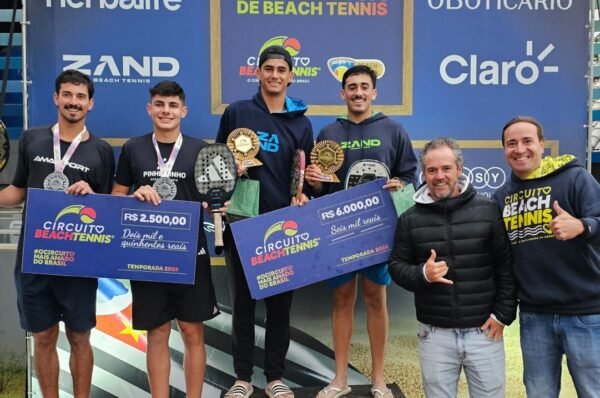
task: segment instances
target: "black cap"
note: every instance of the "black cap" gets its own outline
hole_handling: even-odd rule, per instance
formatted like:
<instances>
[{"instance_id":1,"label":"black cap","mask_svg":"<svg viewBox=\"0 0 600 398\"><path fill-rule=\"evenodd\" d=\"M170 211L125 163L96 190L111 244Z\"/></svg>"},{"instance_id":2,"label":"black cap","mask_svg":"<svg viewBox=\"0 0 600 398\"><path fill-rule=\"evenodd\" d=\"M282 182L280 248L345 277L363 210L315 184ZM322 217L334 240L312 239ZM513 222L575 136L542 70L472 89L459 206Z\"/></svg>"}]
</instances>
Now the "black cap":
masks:
<instances>
[{"instance_id":1,"label":"black cap","mask_svg":"<svg viewBox=\"0 0 600 398\"><path fill-rule=\"evenodd\" d=\"M259 58L259 67L263 66L263 63L270 59L280 59L285 61L288 65L291 72L292 68L292 60L291 56L287 50L283 47L279 45L272 45L263 50Z\"/></svg>"}]
</instances>

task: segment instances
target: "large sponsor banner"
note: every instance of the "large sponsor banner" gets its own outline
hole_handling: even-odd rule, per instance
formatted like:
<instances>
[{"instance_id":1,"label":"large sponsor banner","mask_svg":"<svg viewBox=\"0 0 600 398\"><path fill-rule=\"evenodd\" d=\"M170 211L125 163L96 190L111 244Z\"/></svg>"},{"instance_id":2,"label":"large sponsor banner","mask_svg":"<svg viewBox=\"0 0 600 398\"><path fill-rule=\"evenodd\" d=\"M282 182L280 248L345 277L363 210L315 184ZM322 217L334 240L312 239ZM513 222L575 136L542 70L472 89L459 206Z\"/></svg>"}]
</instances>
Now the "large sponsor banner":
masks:
<instances>
[{"instance_id":1,"label":"large sponsor banner","mask_svg":"<svg viewBox=\"0 0 600 398\"><path fill-rule=\"evenodd\" d=\"M386 181L381 179L309 201L306 205L289 207L267 213L260 216L233 223L231 227L252 297L260 299L314 283L376 264L387 262L391 252L397 218L395 207L388 191L382 188Z\"/></svg>"},{"instance_id":2,"label":"large sponsor banner","mask_svg":"<svg viewBox=\"0 0 600 398\"><path fill-rule=\"evenodd\" d=\"M28 273L70 276L124 278L134 280L194 284L197 240L200 216L200 206L198 202L175 201L162 201L159 207L133 198L98 194L80 196L39 189L29 189L26 209L22 271Z\"/></svg>"},{"instance_id":3,"label":"large sponsor banner","mask_svg":"<svg viewBox=\"0 0 600 398\"><path fill-rule=\"evenodd\" d=\"M310 104L311 113L325 115L345 113L345 105L340 105L339 94L340 82L345 71L354 64L365 64L373 68L383 85L394 80L394 86L382 91L378 98L378 103L384 106L386 113L407 115L412 113L413 0L407 1L333 1L291 2L261 1L211 1L211 14L213 21L211 32L211 55L218 61L212 71L215 77L212 104L213 110L218 112L224 109L224 105L240 98L241 92L248 96L254 94L258 81L255 76L260 52L269 45L282 45L293 57L294 86L293 95L300 97ZM239 32L254 32L255 41L239 40ZM215 26L226 26L233 24L238 29L225 29L217 30ZM351 23L359 19L359 24Z\"/></svg>"},{"instance_id":4,"label":"large sponsor banner","mask_svg":"<svg viewBox=\"0 0 600 398\"><path fill-rule=\"evenodd\" d=\"M517 114L535 115L545 127L548 138L560 141L560 152L585 157L588 86L588 1L565 0L524 1L520 0L405 0L337 1L213 0L207 1L175 0L129 1L122 0L48 0L26 2L28 22L26 40L30 126L53 122L57 116L51 97L55 75L62 69L75 68L90 74L96 83L96 105L88 120L91 131L108 138L127 138L145 132L151 125L145 111L149 86L165 78L179 81L187 91L189 112L182 128L186 133L208 139L214 139L221 111L233 100L251 97L259 87L254 75L260 48L277 42L291 51L297 80L290 86L289 94L307 100L315 134L336 115L346 112L339 99L340 73L355 62L373 66L379 74L376 108L404 123L413 140L424 140L441 135L496 144L503 124ZM467 156L467 162L477 163L481 158Z\"/></svg>"}]
</instances>

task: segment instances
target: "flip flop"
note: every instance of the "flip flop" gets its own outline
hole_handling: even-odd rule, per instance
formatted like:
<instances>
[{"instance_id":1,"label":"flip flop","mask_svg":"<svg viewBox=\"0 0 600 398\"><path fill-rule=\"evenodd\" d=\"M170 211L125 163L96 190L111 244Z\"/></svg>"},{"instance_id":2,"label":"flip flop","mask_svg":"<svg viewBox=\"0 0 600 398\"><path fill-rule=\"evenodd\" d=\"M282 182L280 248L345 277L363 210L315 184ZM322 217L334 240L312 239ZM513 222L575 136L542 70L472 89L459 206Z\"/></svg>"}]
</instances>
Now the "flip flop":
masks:
<instances>
[{"instance_id":1,"label":"flip flop","mask_svg":"<svg viewBox=\"0 0 600 398\"><path fill-rule=\"evenodd\" d=\"M253 392L253 387L247 388L246 385L242 384L236 383L225 393L224 398L248 398L252 396Z\"/></svg>"},{"instance_id":2,"label":"flip flop","mask_svg":"<svg viewBox=\"0 0 600 398\"><path fill-rule=\"evenodd\" d=\"M373 398L393 398L393 395L390 389L386 389L386 390L376 388L372 388L371 391Z\"/></svg>"},{"instance_id":3,"label":"flip flop","mask_svg":"<svg viewBox=\"0 0 600 398\"><path fill-rule=\"evenodd\" d=\"M342 388L330 385L325 387L317 393L317 398L338 398L348 394L352 391L350 386L346 386ZM333 395L329 395L332 394L333 392Z\"/></svg>"},{"instance_id":4,"label":"flip flop","mask_svg":"<svg viewBox=\"0 0 600 398\"><path fill-rule=\"evenodd\" d=\"M276 382L269 386L268 384L264 391L269 398L276 398L284 395L288 395L294 396L294 394L292 390L286 385L280 382Z\"/></svg>"}]
</instances>

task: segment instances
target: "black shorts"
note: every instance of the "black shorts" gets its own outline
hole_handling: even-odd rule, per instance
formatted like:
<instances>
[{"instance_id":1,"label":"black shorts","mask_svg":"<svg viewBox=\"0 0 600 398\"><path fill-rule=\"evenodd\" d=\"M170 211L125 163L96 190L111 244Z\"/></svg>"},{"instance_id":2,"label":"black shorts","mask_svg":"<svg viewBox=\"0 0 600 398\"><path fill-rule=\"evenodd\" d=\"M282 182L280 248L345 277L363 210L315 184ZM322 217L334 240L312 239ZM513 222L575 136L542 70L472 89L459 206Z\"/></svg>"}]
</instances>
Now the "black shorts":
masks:
<instances>
[{"instance_id":1,"label":"black shorts","mask_svg":"<svg viewBox=\"0 0 600 398\"><path fill-rule=\"evenodd\" d=\"M149 330L154 329L174 319L186 322L202 322L213 318L219 314L214 288L211 277L210 258L207 254L197 257L194 285L167 283L131 281L132 299L132 317L134 330Z\"/></svg>"},{"instance_id":2,"label":"black shorts","mask_svg":"<svg viewBox=\"0 0 600 398\"><path fill-rule=\"evenodd\" d=\"M89 278L43 275L22 273L19 266L14 272L17 295L17 301L21 326L25 330L35 333L47 330L57 323L63 321L67 327L77 332L86 332L92 329L96 324L96 295L98 283L97 278Z\"/></svg>"}]
</instances>

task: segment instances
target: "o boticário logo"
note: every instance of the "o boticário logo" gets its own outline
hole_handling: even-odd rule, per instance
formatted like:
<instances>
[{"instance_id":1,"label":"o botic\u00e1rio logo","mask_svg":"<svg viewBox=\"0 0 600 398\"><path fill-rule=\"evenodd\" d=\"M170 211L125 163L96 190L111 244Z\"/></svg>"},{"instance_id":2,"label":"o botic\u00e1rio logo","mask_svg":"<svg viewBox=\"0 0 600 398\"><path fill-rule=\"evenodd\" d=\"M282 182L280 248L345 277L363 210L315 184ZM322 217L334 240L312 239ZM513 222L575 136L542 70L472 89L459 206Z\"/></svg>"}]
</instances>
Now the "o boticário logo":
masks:
<instances>
[{"instance_id":1,"label":"o botic\u00e1rio logo","mask_svg":"<svg viewBox=\"0 0 600 398\"><path fill-rule=\"evenodd\" d=\"M105 225L95 224L97 217L97 213L95 209L81 205L71 205L60 210L53 221L48 220L43 223L42 228L35 229L34 237L38 239L46 239L98 243L109 244L115 236L109 234L105 234Z\"/></svg>"},{"instance_id":2,"label":"o botic\u00e1rio logo","mask_svg":"<svg viewBox=\"0 0 600 398\"><path fill-rule=\"evenodd\" d=\"M312 238L308 232L300 232L298 223L293 220L279 221L271 225L266 231L261 245L255 248L255 256L251 257L251 264L254 265L262 264L279 258L295 254L315 248L319 245L320 238Z\"/></svg>"},{"instance_id":3,"label":"o botic\u00e1rio logo","mask_svg":"<svg viewBox=\"0 0 600 398\"><path fill-rule=\"evenodd\" d=\"M335 58L330 58L327 62L328 69L333 76L337 81L341 82L344 74L349 68L355 65L364 65L368 66L375 71L378 80L380 78L385 74L385 64L381 60L375 59L356 59L348 57L333 57Z\"/></svg>"}]
</instances>

